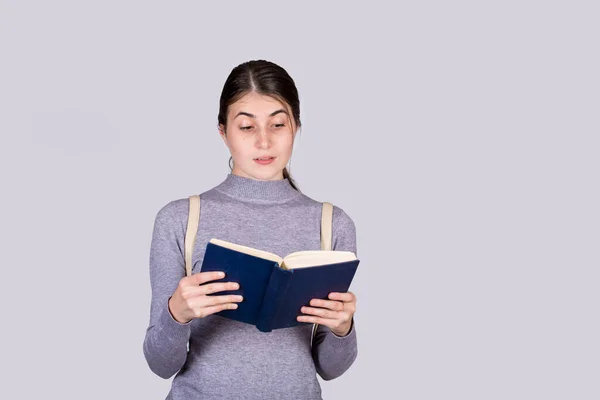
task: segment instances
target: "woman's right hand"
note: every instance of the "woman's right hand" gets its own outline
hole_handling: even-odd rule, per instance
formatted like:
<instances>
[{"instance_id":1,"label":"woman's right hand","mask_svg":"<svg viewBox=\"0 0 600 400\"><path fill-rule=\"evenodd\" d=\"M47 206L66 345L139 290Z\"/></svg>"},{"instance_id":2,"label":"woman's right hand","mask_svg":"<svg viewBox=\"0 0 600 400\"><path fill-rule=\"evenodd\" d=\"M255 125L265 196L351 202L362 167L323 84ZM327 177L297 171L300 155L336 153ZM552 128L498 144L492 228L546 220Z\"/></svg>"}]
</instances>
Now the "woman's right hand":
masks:
<instances>
[{"instance_id":1,"label":"woman's right hand","mask_svg":"<svg viewBox=\"0 0 600 400\"><path fill-rule=\"evenodd\" d=\"M240 284L233 282L224 282L206 283L224 277L224 273L216 271L214 272L202 272L187 276L181 279L175 291L168 301L169 310L174 319L181 323L186 323L196 318L203 318L207 316L223 310L237 308L237 303L243 300L242 296L236 295L206 296L206 295L228 290L237 290Z\"/></svg>"}]
</instances>

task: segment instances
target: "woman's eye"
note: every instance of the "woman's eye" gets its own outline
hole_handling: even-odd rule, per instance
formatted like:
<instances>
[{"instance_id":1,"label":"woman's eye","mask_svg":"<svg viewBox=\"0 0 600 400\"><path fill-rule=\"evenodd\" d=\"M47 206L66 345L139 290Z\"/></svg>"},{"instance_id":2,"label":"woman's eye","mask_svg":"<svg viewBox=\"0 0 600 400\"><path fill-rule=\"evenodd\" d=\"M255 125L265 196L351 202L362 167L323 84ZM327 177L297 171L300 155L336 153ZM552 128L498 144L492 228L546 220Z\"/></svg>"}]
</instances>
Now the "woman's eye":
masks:
<instances>
[{"instance_id":1,"label":"woman's eye","mask_svg":"<svg viewBox=\"0 0 600 400\"><path fill-rule=\"evenodd\" d=\"M248 131L252 129L254 127L252 126L243 126L239 128L239 129L243 131ZM274 124L275 129L276 128L280 128L285 127L285 124L283 123L279 124Z\"/></svg>"}]
</instances>

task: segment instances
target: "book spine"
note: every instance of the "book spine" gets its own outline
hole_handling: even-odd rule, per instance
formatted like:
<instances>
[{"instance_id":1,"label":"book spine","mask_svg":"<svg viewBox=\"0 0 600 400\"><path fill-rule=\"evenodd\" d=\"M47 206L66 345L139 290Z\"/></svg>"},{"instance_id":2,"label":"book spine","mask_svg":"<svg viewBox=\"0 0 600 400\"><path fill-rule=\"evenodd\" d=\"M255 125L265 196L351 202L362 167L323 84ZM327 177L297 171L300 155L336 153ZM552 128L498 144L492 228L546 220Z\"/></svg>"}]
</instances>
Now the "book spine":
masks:
<instances>
[{"instance_id":1,"label":"book spine","mask_svg":"<svg viewBox=\"0 0 600 400\"><path fill-rule=\"evenodd\" d=\"M275 264L262 304L261 308L258 315L256 326L261 332L268 332L272 331L272 324L284 299L284 295L290 283L293 271L280 268L278 264Z\"/></svg>"}]
</instances>

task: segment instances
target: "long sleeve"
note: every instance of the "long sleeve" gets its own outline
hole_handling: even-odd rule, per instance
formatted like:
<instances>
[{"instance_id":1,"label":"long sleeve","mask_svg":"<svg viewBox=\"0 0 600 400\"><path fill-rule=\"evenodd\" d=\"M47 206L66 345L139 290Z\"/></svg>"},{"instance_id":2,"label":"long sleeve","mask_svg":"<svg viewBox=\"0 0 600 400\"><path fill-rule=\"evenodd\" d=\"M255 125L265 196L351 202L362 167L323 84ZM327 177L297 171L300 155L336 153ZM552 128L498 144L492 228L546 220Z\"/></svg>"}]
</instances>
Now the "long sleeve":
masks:
<instances>
[{"instance_id":1,"label":"long sleeve","mask_svg":"<svg viewBox=\"0 0 600 400\"><path fill-rule=\"evenodd\" d=\"M313 358L317 372L324 380L331 380L340 376L349 369L354 362L358 354L356 333L354 320L350 332L345 337L338 337L327 327L319 325L314 339L312 352ZM333 221L333 240L332 244L333 250L341 250L350 251L357 254L356 236L356 230L355 225L351 218L340 208L334 206Z\"/></svg>"},{"instance_id":2,"label":"long sleeve","mask_svg":"<svg viewBox=\"0 0 600 400\"><path fill-rule=\"evenodd\" d=\"M182 252L184 231L182 223L176 220L172 211L173 204L169 203L158 212L155 219L149 256L150 278L152 295L149 326L146 331L143 347L145 357L151 370L159 376L166 379L172 376L184 365L187 355L187 348L191 330L190 323L182 324L174 319L168 309L168 302L179 282L185 275L184 257Z\"/></svg>"}]
</instances>

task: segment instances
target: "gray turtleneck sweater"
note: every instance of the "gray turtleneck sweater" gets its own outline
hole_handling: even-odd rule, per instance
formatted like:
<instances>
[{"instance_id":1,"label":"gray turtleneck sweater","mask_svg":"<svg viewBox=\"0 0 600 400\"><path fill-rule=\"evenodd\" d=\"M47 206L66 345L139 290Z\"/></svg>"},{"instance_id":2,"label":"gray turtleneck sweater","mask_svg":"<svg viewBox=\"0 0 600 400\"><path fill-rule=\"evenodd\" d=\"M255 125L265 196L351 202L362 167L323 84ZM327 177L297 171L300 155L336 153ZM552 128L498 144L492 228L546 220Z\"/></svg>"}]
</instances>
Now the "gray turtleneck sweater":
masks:
<instances>
[{"instance_id":1,"label":"gray turtleneck sweater","mask_svg":"<svg viewBox=\"0 0 600 400\"><path fill-rule=\"evenodd\" d=\"M151 370L164 379L175 375L167 399L295 399L321 399L321 390L317 377L317 373L326 381L342 375L353 363L357 355L357 344L355 326L346 337L337 337L326 327L320 325L311 351L310 341L312 325L306 324L297 327L280 329L267 333L259 332L255 326L212 315L183 324L175 321L168 309L168 300L185 274L184 257L184 239L188 213L188 198L171 201L159 210L156 216L150 249L150 278L152 293L149 325L143 345L144 354ZM201 194L201 217L192 261L194 274L200 271L207 242L213 237L283 255L296 251L320 249L321 203L293 189L288 180L260 181L229 174L221 184ZM355 226L351 218L340 208L334 205L333 220L333 249L357 252Z\"/></svg>"}]
</instances>

